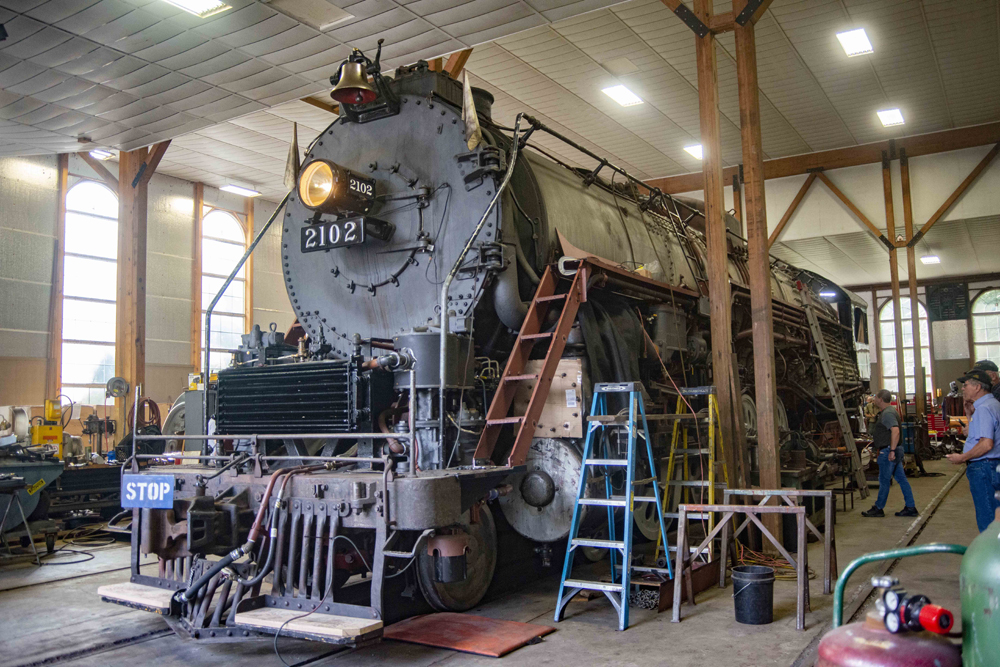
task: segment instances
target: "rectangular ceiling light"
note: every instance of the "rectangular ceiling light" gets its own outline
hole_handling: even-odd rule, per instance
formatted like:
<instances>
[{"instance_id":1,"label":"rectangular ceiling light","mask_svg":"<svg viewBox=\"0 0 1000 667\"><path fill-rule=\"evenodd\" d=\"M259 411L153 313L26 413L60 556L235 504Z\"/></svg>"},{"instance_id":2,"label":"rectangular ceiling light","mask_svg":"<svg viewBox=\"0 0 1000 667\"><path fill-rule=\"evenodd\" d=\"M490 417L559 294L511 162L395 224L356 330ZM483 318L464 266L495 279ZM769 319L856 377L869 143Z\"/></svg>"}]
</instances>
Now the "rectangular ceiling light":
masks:
<instances>
[{"instance_id":1,"label":"rectangular ceiling light","mask_svg":"<svg viewBox=\"0 0 1000 667\"><path fill-rule=\"evenodd\" d=\"M822 291L818 294L824 298L834 298L837 296L836 292L828 291Z\"/></svg>"},{"instance_id":2,"label":"rectangular ceiling light","mask_svg":"<svg viewBox=\"0 0 1000 667\"><path fill-rule=\"evenodd\" d=\"M231 184L220 187L220 190L232 193L246 197L255 197L260 195L261 193L255 190L237 185Z\"/></svg>"},{"instance_id":3,"label":"rectangular ceiling light","mask_svg":"<svg viewBox=\"0 0 1000 667\"><path fill-rule=\"evenodd\" d=\"M925 255L920 257L921 262L926 265L937 264L941 263L940 257L936 255Z\"/></svg>"},{"instance_id":4,"label":"rectangular ceiling light","mask_svg":"<svg viewBox=\"0 0 1000 667\"><path fill-rule=\"evenodd\" d=\"M602 89L603 92L621 105L627 107L642 104L643 100L641 99L623 85L614 86Z\"/></svg>"},{"instance_id":5,"label":"rectangular ceiling light","mask_svg":"<svg viewBox=\"0 0 1000 667\"><path fill-rule=\"evenodd\" d=\"M353 15L327 0L265 0L273 8L321 31L326 31L344 21L354 18Z\"/></svg>"},{"instance_id":6,"label":"rectangular ceiling light","mask_svg":"<svg viewBox=\"0 0 1000 667\"><path fill-rule=\"evenodd\" d=\"M694 157L699 160L703 160L703 147L701 144L697 144L684 147L684 150Z\"/></svg>"},{"instance_id":7,"label":"rectangular ceiling light","mask_svg":"<svg viewBox=\"0 0 1000 667\"><path fill-rule=\"evenodd\" d=\"M898 108L877 111L878 116L884 127L887 127L904 124L904 119L901 112Z\"/></svg>"},{"instance_id":8,"label":"rectangular ceiling light","mask_svg":"<svg viewBox=\"0 0 1000 667\"><path fill-rule=\"evenodd\" d=\"M205 18L227 10L232 7L218 0L163 0L200 18Z\"/></svg>"},{"instance_id":9,"label":"rectangular ceiling light","mask_svg":"<svg viewBox=\"0 0 1000 667\"><path fill-rule=\"evenodd\" d=\"M101 149L96 149L91 151L90 152L90 156L98 160L107 160L113 157L113 153L109 151Z\"/></svg>"},{"instance_id":10,"label":"rectangular ceiling light","mask_svg":"<svg viewBox=\"0 0 1000 667\"><path fill-rule=\"evenodd\" d=\"M873 48L864 29L856 29L851 31L841 32L836 35L843 47L848 57L852 57L873 52Z\"/></svg>"}]
</instances>

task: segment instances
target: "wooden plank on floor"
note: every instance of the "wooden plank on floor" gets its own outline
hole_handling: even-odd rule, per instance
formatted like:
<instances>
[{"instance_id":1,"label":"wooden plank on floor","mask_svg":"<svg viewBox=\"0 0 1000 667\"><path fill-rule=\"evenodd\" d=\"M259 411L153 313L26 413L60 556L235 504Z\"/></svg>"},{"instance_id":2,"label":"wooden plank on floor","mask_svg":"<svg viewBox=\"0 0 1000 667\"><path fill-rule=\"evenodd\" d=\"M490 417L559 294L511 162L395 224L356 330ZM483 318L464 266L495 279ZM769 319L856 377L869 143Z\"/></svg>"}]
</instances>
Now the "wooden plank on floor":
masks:
<instances>
[{"instance_id":1,"label":"wooden plank on floor","mask_svg":"<svg viewBox=\"0 0 1000 667\"><path fill-rule=\"evenodd\" d=\"M332 638L349 638L380 630L383 626L383 621L318 613L303 617L302 610L290 610L266 607L235 614L235 622L236 626L260 630L276 630L280 628L287 631Z\"/></svg>"}]
</instances>

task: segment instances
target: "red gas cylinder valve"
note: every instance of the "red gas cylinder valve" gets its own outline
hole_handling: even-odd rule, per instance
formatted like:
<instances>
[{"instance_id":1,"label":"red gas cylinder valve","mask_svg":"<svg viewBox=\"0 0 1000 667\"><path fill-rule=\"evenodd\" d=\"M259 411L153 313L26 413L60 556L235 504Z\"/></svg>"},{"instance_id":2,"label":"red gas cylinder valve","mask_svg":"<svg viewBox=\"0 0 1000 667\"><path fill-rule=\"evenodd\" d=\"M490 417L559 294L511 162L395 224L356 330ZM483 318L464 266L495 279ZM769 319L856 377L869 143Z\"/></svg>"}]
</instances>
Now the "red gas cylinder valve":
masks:
<instances>
[{"instance_id":1,"label":"red gas cylinder valve","mask_svg":"<svg viewBox=\"0 0 1000 667\"><path fill-rule=\"evenodd\" d=\"M954 621L953 614L948 610L938 605L932 604L924 604L919 611L918 618L921 627L928 631L939 634L947 634L953 626Z\"/></svg>"}]
</instances>

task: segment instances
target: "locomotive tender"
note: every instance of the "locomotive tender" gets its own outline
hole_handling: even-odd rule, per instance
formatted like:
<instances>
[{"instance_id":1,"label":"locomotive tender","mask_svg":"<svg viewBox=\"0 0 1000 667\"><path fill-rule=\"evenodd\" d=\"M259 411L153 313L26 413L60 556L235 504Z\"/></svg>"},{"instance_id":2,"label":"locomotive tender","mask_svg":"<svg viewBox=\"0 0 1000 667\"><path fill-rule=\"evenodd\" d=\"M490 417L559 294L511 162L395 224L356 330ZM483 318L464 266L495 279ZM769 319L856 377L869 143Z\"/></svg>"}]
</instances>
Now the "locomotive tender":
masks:
<instances>
[{"instance_id":1,"label":"locomotive tender","mask_svg":"<svg viewBox=\"0 0 1000 667\"><path fill-rule=\"evenodd\" d=\"M129 584L102 590L105 600L161 612L176 631L195 638L231 640L281 633L336 643L362 643L379 637L381 624L403 614L399 595L413 597L416 590L436 610L468 610L484 596L501 558L496 524L527 544L559 544L569 530L588 395L592 382L642 379L653 397L663 397L664 372L691 385L711 383L705 248L700 203L654 193L601 159L592 170L573 167L548 153L555 144L594 155L530 117L517 135L492 120L489 93L471 90L482 142L469 148L470 98L460 83L420 62L384 79L376 62L353 56L375 83L314 141L280 216L282 273L301 330L292 336L254 328L204 399L215 430L205 432L189 395L187 434L200 434L196 465L131 464L134 474L174 476L172 507L134 509L132 574ZM488 407L543 270L557 261L565 277L584 253L619 269L594 278L560 364L568 410L558 411L558 425L544 415L523 466L507 466L504 439L490 461L474 458ZM806 414L829 417L831 400L811 347L796 281L840 295L836 306L818 299L824 333L847 404L856 404L863 387L856 356L866 340L863 302L819 277L772 258L776 362L783 429L796 429ZM733 289L733 331L742 387L753 387L747 254L737 221L728 216L729 273ZM139 554L155 554L160 566L155 576L138 570ZM743 405L751 443L756 411L748 394ZM615 279L626 270L641 277L637 282ZM311 630L294 618L310 612Z\"/></svg>"}]
</instances>

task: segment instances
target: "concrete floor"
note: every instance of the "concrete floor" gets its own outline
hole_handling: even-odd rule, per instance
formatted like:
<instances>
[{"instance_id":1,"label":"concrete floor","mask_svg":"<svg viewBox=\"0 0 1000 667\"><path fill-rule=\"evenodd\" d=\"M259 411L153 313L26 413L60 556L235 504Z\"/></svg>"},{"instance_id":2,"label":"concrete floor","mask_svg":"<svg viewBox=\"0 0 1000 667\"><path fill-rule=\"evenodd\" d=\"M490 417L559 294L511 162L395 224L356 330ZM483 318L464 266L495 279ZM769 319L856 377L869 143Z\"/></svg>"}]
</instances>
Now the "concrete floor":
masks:
<instances>
[{"instance_id":1,"label":"concrete floor","mask_svg":"<svg viewBox=\"0 0 1000 667\"><path fill-rule=\"evenodd\" d=\"M795 581L776 581L773 624L766 626L743 626L734 621L731 584L725 589L712 588L697 596L697 606L684 605L682 623L672 625L669 614L632 609L630 629L623 633L615 632L616 616L605 598L570 603L564 622L552 624L558 580L555 575L478 607L471 614L555 626L557 630L538 644L522 648L501 660L506 663L529 661L533 665L648 665L812 665L808 650L829 626L832 596L822 595L822 579L811 580L812 610L806 617L806 631L795 630ZM95 592L99 585L125 580L124 571L116 570L126 550L110 548L87 566L69 566L65 575L51 575L49 565L38 570L0 568L0 647L0 667L21 667L57 663L77 666L143 664L192 667L230 662L266 666L280 665L270 641L242 644L202 644L178 638L154 615L100 602ZM841 568L861 554L911 543L944 542L967 544L977 535L971 498L962 470L944 461L927 463L927 470L944 474L911 480L919 509L935 502L937 509L917 532L917 521L890 515L903 504L898 489L891 491L886 519L866 519L859 515L874 499L856 500L854 510L837 515L837 550ZM497 664L497 660L390 641L355 651L289 639L281 639L282 656L289 665L403 665L415 667ZM958 557L948 555L914 558L899 562L893 572L909 590L922 593L958 613ZM845 598L846 603L864 586L875 566L868 566L853 576ZM808 561L819 576L822 564L822 544L811 544Z\"/></svg>"}]
</instances>

